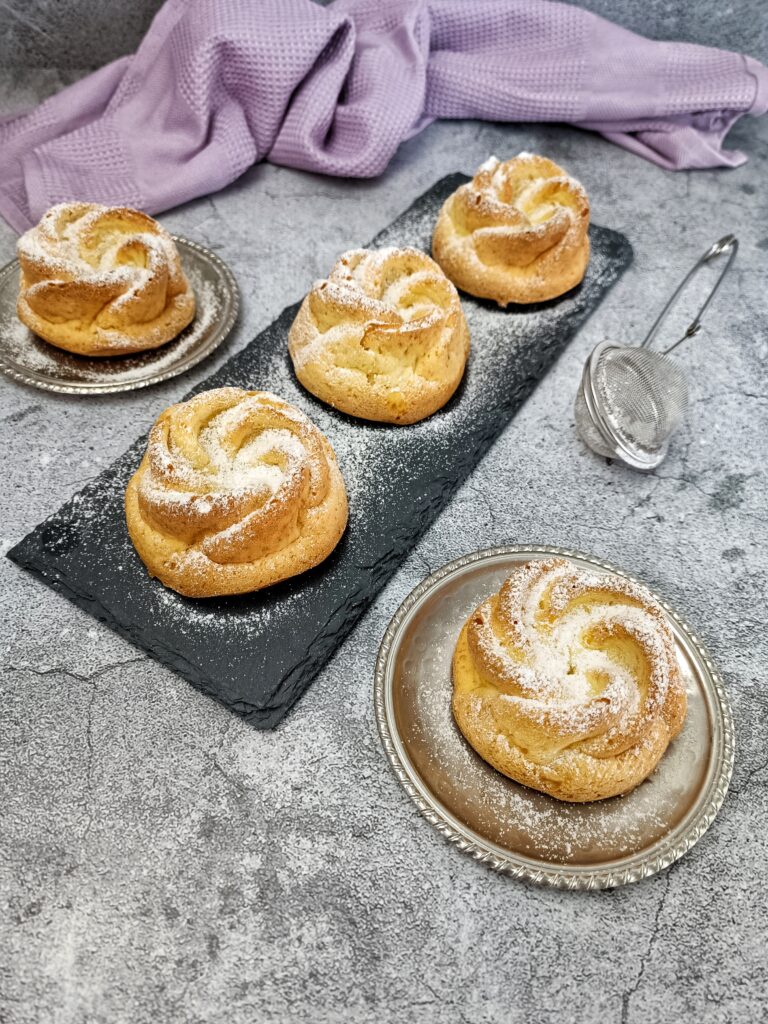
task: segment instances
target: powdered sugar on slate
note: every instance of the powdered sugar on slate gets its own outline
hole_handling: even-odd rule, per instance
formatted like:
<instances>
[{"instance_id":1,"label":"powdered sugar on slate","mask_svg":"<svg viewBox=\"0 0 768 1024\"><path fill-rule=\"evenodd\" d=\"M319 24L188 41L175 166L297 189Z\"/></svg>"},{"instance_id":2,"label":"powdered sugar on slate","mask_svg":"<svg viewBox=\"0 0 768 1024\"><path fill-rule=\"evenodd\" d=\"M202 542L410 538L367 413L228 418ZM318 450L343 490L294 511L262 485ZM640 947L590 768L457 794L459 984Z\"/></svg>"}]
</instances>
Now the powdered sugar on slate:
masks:
<instances>
[{"instance_id":1,"label":"powdered sugar on slate","mask_svg":"<svg viewBox=\"0 0 768 1024\"><path fill-rule=\"evenodd\" d=\"M472 349L464 382L448 405L426 421L407 427L390 427L353 420L316 401L297 383L287 351L287 334L298 307L289 308L250 344L195 390L229 385L271 391L306 413L333 445L350 497L350 522L337 554L315 570L265 591L239 598L187 600L150 579L128 541L123 512L123 492L146 447L143 437L103 475L23 544L16 557L25 564L33 563L84 604L205 691L260 723L273 724L304 688L485 451L541 375L629 260L626 243L614 233L594 228L593 257L583 286L555 303L504 312L490 304L462 298L472 337ZM445 198L463 179L455 175L437 185L372 242L372 246L418 246L428 251L436 214Z\"/></svg>"}]
</instances>

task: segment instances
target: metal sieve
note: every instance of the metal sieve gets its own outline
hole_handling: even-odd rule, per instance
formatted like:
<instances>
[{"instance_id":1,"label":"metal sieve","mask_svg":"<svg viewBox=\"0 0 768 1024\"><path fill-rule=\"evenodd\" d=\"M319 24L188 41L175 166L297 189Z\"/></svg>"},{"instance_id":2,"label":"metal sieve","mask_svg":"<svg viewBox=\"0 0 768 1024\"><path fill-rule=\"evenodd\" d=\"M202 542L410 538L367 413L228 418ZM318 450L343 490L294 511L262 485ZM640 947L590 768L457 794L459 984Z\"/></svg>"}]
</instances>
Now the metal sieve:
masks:
<instances>
[{"instance_id":1,"label":"metal sieve","mask_svg":"<svg viewBox=\"0 0 768 1024\"><path fill-rule=\"evenodd\" d=\"M702 317L715 295L737 252L738 242L734 235L727 235L711 246L689 271L664 307L640 346L620 346L607 340L597 345L586 362L575 404L576 429L586 444L600 455L618 459L636 469L652 469L663 461L672 435L684 416L689 401L685 373L669 354L683 342L700 331ZM724 253L728 255L727 261L695 318L680 339L663 351L651 350L650 346L665 318L693 277L702 267Z\"/></svg>"}]
</instances>

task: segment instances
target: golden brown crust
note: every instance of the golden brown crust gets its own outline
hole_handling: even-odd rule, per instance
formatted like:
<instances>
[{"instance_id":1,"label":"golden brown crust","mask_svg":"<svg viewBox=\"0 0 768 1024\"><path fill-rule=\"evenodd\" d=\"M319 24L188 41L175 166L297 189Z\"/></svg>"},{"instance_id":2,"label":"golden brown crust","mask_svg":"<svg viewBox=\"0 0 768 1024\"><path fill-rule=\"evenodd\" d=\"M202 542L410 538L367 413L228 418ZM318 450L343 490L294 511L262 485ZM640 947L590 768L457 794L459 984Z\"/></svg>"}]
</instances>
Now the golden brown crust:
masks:
<instances>
[{"instance_id":1,"label":"golden brown crust","mask_svg":"<svg viewBox=\"0 0 768 1024\"><path fill-rule=\"evenodd\" d=\"M305 571L323 561L335 547L346 528L348 509L345 487L331 444L312 422L290 404L269 393L221 387L164 410L152 428L147 451L126 492L126 518L131 541L153 577L187 597L205 597L254 591Z\"/></svg>"},{"instance_id":2,"label":"golden brown crust","mask_svg":"<svg viewBox=\"0 0 768 1024\"><path fill-rule=\"evenodd\" d=\"M177 336L195 316L195 298L181 265L178 252L171 236L152 218L136 210L85 203L68 203L52 207L35 227L20 237L17 247L21 271L17 313L24 324L49 343L76 354L94 356L115 356L156 348Z\"/></svg>"},{"instance_id":3,"label":"golden brown crust","mask_svg":"<svg viewBox=\"0 0 768 1024\"><path fill-rule=\"evenodd\" d=\"M437 219L432 242L433 256L457 287L477 297L495 300L502 308L510 303L528 304L558 297L582 282L589 257L589 204L584 188L551 160L530 154L522 154L502 164L493 156L476 173L471 181L459 187L445 202Z\"/></svg>"},{"instance_id":4,"label":"golden brown crust","mask_svg":"<svg viewBox=\"0 0 768 1024\"><path fill-rule=\"evenodd\" d=\"M662 609L645 589L620 577L589 572L562 558L521 565L509 578L500 591L478 607L463 626L453 657L453 714L462 733L480 756L509 778L562 800L582 803L630 792L652 772L682 726L686 715L686 697L676 657L674 639Z\"/></svg>"},{"instance_id":5,"label":"golden brown crust","mask_svg":"<svg viewBox=\"0 0 768 1024\"><path fill-rule=\"evenodd\" d=\"M469 334L457 291L433 260L417 249L352 250L342 255L325 281L317 282L305 299L289 332L289 349L297 377L311 393L333 407L360 418L403 425L420 421L442 407L453 395L463 376L469 349Z\"/></svg>"}]
</instances>

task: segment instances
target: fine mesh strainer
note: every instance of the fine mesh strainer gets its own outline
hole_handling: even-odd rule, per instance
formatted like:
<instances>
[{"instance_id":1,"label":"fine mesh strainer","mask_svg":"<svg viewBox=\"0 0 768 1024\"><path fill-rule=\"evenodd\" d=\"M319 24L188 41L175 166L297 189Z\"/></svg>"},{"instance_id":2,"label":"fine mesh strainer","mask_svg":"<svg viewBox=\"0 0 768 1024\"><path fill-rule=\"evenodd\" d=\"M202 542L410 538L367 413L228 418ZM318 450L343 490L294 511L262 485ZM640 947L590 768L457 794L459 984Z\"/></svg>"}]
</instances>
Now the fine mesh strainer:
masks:
<instances>
[{"instance_id":1,"label":"fine mesh strainer","mask_svg":"<svg viewBox=\"0 0 768 1024\"><path fill-rule=\"evenodd\" d=\"M681 343L699 332L702 318L717 291L737 252L738 242L734 235L727 235L711 246L690 270L670 298L640 346L620 346L606 340L595 347L585 365L575 404L576 427L584 442L600 455L618 459L636 469L651 469L659 465L665 457L670 439L683 417L688 403L688 392L686 378L681 368L668 354ZM727 261L695 318L680 339L663 351L652 351L650 346L664 320L688 284L701 267L723 254L727 254Z\"/></svg>"}]
</instances>

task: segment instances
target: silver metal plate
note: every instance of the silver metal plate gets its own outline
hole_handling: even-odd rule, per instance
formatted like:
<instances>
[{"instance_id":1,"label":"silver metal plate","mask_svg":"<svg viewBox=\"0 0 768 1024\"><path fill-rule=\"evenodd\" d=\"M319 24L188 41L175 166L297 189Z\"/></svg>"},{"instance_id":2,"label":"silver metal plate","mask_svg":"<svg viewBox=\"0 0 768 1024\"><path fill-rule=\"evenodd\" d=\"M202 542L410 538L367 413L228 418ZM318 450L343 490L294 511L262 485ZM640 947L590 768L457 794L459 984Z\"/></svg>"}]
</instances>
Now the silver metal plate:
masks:
<instances>
[{"instance_id":1,"label":"silver metal plate","mask_svg":"<svg viewBox=\"0 0 768 1024\"><path fill-rule=\"evenodd\" d=\"M15 380L44 390L72 394L105 394L144 388L181 374L200 362L221 344L234 326L239 308L239 292L231 271L216 255L197 243L174 236L185 272L189 279L197 300L197 313L191 324L173 340L157 349L129 356L92 358L75 355L47 343L25 327L17 317L16 306L19 284L19 263L15 260L0 270L0 370Z\"/></svg>"},{"instance_id":2,"label":"silver metal plate","mask_svg":"<svg viewBox=\"0 0 768 1024\"><path fill-rule=\"evenodd\" d=\"M685 854L707 830L724 800L733 768L734 748L732 716L725 691L706 651L677 614L655 594L669 618L690 703L685 725L650 778L626 796L589 804L567 804L517 784L495 770L475 753L455 726L451 710L451 658L460 629L474 607L498 589L517 563L557 555L571 558L577 565L634 577L588 555L550 547L501 547L471 554L450 563L421 583L401 605L383 637L375 673L375 704L380 736L396 775L423 815L452 843L493 868L533 882L569 889L609 888L637 881L660 871Z\"/></svg>"}]
</instances>

